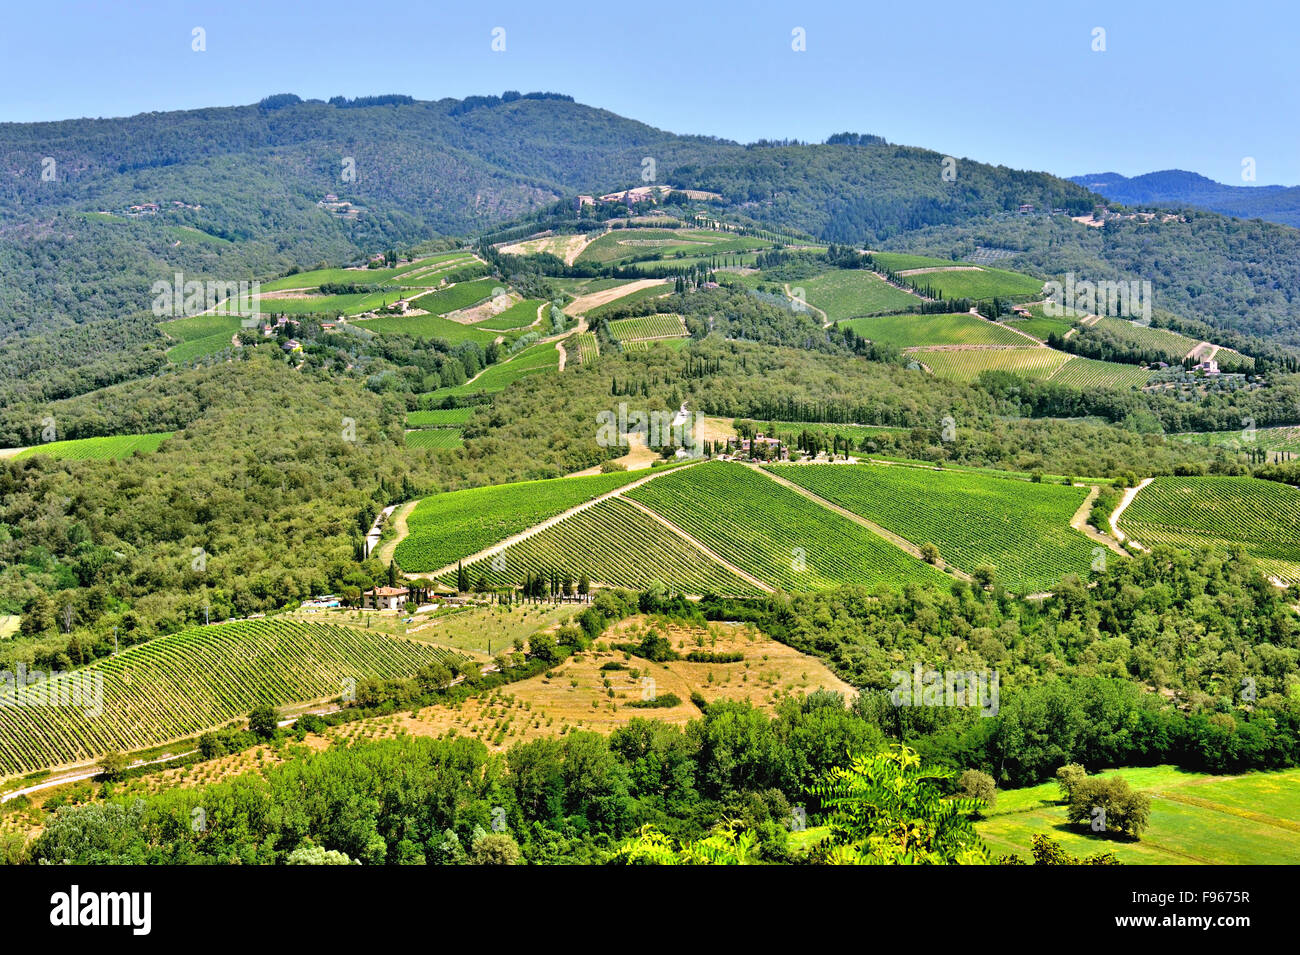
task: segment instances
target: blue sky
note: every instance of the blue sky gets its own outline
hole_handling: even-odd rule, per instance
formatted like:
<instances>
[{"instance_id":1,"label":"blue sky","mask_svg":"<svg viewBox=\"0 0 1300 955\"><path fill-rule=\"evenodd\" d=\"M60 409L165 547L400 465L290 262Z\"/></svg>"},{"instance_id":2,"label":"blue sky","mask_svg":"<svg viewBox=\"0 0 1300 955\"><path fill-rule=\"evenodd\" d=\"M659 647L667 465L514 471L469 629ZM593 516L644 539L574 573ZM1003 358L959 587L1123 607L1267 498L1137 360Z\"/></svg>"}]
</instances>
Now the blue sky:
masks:
<instances>
[{"instance_id":1,"label":"blue sky","mask_svg":"<svg viewBox=\"0 0 1300 955\"><path fill-rule=\"evenodd\" d=\"M1300 8L1273 1L1234 6L1196 0L1147 2L993 2L678 2L571 4L551 2L281 2L63 2L8 4L0 37L0 121L27 121L249 103L276 91L323 98L397 92L423 99L546 88L675 132L704 133L745 141L763 137L817 141L842 130L868 132L961 157L1066 175L1113 170L1128 175L1174 167L1192 169L1224 182L1242 184L1242 159L1255 158L1258 184L1300 184L1300 68L1291 48L1300 34ZM505 28L505 52L490 49L494 27ZM192 50L193 28L206 32L206 51ZM792 50L792 30L805 30L806 51ZM1105 28L1105 52L1092 50L1095 27Z\"/></svg>"}]
</instances>

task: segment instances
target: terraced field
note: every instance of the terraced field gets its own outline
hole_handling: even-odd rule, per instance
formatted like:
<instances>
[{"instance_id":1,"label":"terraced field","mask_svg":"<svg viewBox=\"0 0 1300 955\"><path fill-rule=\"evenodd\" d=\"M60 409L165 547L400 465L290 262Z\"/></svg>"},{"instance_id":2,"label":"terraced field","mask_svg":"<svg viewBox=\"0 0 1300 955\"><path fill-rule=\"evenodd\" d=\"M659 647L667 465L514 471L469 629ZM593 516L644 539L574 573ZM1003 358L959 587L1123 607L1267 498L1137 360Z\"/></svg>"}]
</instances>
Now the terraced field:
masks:
<instances>
[{"instance_id":1,"label":"terraced field","mask_svg":"<svg viewBox=\"0 0 1300 955\"><path fill-rule=\"evenodd\" d=\"M678 526L727 561L759 579L792 592L844 584L896 584L911 580L942 582L947 577L859 525L815 503L744 465L713 461L662 476L626 493Z\"/></svg>"},{"instance_id":2,"label":"terraced field","mask_svg":"<svg viewBox=\"0 0 1300 955\"><path fill-rule=\"evenodd\" d=\"M53 705L12 697L0 709L0 774L8 775L95 758L107 752L136 750L182 738L247 715L258 704L280 705L340 695L350 680L411 675L428 663L456 658L457 654L426 644L348 627L290 621L255 620L195 628L126 649L115 656L75 672L89 689L102 678L102 709L97 713L93 692L82 698L72 696L71 673L44 683L47 701L71 705Z\"/></svg>"},{"instance_id":3,"label":"terraced field","mask_svg":"<svg viewBox=\"0 0 1300 955\"><path fill-rule=\"evenodd\" d=\"M121 459L129 457L136 452L145 453L156 451L163 442L172 436L175 432L162 432L130 435L124 435L56 441L28 448L16 455L16 459L30 457L38 454L65 460L108 459Z\"/></svg>"},{"instance_id":4,"label":"terraced field","mask_svg":"<svg viewBox=\"0 0 1300 955\"><path fill-rule=\"evenodd\" d=\"M649 316L612 320L606 324L611 337L618 342L673 338L686 336L687 332L681 316L674 314L658 314Z\"/></svg>"},{"instance_id":5,"label":"terraced field","mask_svg":"<svg viewBox=\"0 0 1300 955\"><path fill-rule=\"evenodd\" d=\"M914 352L911 357L925 365L937 376L964 382L974 382L983 371L1006 371L1028 378L1046 378L1073 357L1053 349L1032 347L1004 349L982 349Z\"/></svg>"},{"instance_id":6,"label":"terraced field","mask_svg":"<svg viewBox=\"0 0 1300 955\"><path fill-rule=\"evenodd\" d=\"M506 548L500 555L468 566L471 581L483 576L492 587L518 585L528 573L570 575L575 582L585 573L592 582L641 590L657 580L679 591L694 594L754 595L760 591L624 499L613 496ZM445 582L454 586L454 574Z\"/></svg>"},{"instance_id":7,"label":"terraced field","mask_svg":"<svg viewBox=\"0 0 1300 955\"><path fill-rule=\"evenodd\" d=\"M1002 325L968 313L952 314L911 314L855 319L839 324L874 342L897 346L902 348L948 344L977 344L1021 346L1032 345L1024 336Z\"/></svg>"},{"instance_id":8,"label":"terraced field","mask_svg":"<svg viewBox=\"0 0 1300 955\"><path fill-rule=\"evenodd\" d=\"M423 499L407 518L408 536L397 545L394 556L398 564L408 573L429 573L474 554L578 505L648 475L650 471L642 470L491 486L448 492Z\"/></svg>"},{"instance_id":9,"label":"terraced field","mask_svg":"<svg viewBox=\"0 0 1300 955\"><path fill-rule=\"evenodd\" d=\"M901 466L796 464L770 466L766 469L918 545L935 544L944 560L968 572L983 563L994 566L999 581L1010 589L1024 593L1051 590L1066 573L1088 574L1097 543L1070 527L1070 520L1089 494L1087 488L1025 482L965 472L960 473Z\"/></svg>"},{"instance_id":10,"label":"terraced field","mask_svg":"<svg viewBox=\"0 0 1300 955\"><path fill-rule=\"evenodd\" d=\"M458 428L432 428L409 431L405 433L405 442L407 447L416 448L454 449L463 447L463 438L462 431Z\"/></svg>"},{"instance_id":11,"label":"terraced field","mask_svg":"<svg viewBox=\"0 0 1300 955\"><path fill-rule=\"evenodd\" d=\"M1162 543L1193 549L1204 543L1226 548L1236 546L1258 561L1268 573L1286 582L1300 582L1300 489L1279 483L1243 477L1210 476L1206 477L1159 477L1141 491L1119 517L1118 526L1125 533L1146 546Z\"/></svg>"},{"instance_id":12,"label":"terraced field","mask_svg":"<svg viewBox=\"0 0 1300 955\"><path fill-rule=\"evenodd\" d=\"M804 301L825 312L829 320L836 321L862 316L903 310L919 304L920 300L917 296L895 287L867 269L834 270L807 280L788 283L793 291L797 288L804 289Z\"/></svg>"}]
</instances>

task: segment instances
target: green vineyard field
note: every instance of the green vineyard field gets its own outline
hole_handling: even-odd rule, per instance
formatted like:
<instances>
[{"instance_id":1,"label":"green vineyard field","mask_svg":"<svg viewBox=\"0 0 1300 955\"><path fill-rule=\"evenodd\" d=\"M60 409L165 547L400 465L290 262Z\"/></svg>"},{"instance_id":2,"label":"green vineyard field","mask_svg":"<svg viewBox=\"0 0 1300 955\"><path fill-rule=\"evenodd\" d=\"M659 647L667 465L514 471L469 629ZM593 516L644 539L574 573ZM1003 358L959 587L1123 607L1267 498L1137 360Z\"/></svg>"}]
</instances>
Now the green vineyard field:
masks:
<instances>
[{"instance_id":1,"label":"green vineyard field","mask_svg":"<svg viewBox=\"0 0 1300 955\"><path fill-rule=\"evenodd\" d=\"M526 299L510 306L494 316L474 323L475 328L507 331L525 328L537 323L539 307L543 304L541 300L533 299Z\"/></svg>"},{"instance_id":2,"label":"green vineyard field","mask_svg":"<svg viewBox=\"0 0 1300 955\"><path fill-rule=\"evenodd\" d=\"M896 584L912 580L938 582L946 579L942 574L865 528L813 502L744 465L712 461L663 476L627 492L627 496L651 508L725 559L758 579L790 591L803 591L844 584Z\"/></svg>"},{"instance_id":3,"label":"green vineyard field","mask_svg":"<svg viewBox=\"0 0 1300 955\"><path fill-rule=\"evenodd\" d=\"M397 562L407 573L424 573L436 570L471 555L582 503L647 475L650 470L643 470L481 487L443 493L423 499L407 518L408 536L397 545L394 556Z\"/></svg>"},{"instance_id":4,"label":"green vineyard field","mask_svg":"<svg viewBox=\"0 0 1300 955\"><path fill-rule=\"evenodd\" d=\"M475 405L456 408L421 410L408 412L406 418L406 427L414 429L427 428L456 427L466 424L478 409Z\"/></svg>"},{"instance_id":5,"label":"green vineyard field","mask_svg":"<svg viewBox=\"0 0 1300 955\"><path fill-rule=\"evenodd\" d=\"M854 319L840 324L871 341L903 348L949 344L979 344L1020 346L1033 345L1024 336L1002 325L968 313L952 314L911 314Z\"/></svg>"},{"instance_id":6,"label":"green vineyard field","mask_svg":"<svg viewBox=\"0 0 1300 955\"><path fill-rule=\"evenodd\" d=\"M470 581L477 581L481 575L491 586L512 586L521 583L527 573L570 575L575 582L585 573L593 583L643 590L656 580L678 591L693 594L757 595L759 590L624 499L615 496L599 502L508 547L501 554L469 566ZM454 572L445 582L455 585Z\"/></svg>"},{"instance_id":7,"label":"green vineyard field","mask_svg":"<svg viewBox=\"0 0 1300 955\"><path fill-rule=\"evenodd\" d=\"M804 299L808 304L825 312L829 320L835 321L862 316L902 310L920 304L921 299L911 293L893 286L871 271L864 269L848 269L829 272L810 279L788 283L791 292L797 294L798 289L803 288Z\"/></svg>"},{"instance_id":8,"label":"green vineyard field","mask_svg":"<svg viewBox=\"0 0 1300 955\"><path fill-rule=\"evenodd\" d=\"M435 315L441 315L477 304L492 296L496 288L501 287L502 282L493 278L485 278L457 284L431 292L416 299L411 303L413 308L419 309Z\"/></svg>"},{"instance_id":9,"label":"green vineyard field","mask_svg":"<svg viewBox=\"0 0 1300 955\"><path fill-rule=\"evenodd\" d=\"M968 572L983 563L994 566L999 581L1018 593L1051 590L1066 573L1087 576L1097 544L1069 526L1071 518L1087 497L1087 488L1029 483L982 475L893 466L829 465L773 465L767 469L835 504L868 519L919 546L931 542L944 560Z\"/></svg>"},{"instance_id":10,"label":"green vineyard field","mask_svg":"<svg viewBox=\"0 0 1300 955\"><path fill-rule=\"evenodd\" d=\"M682 318L675 314L659 314L641 317L612 320L608 322L607 327L612 338L620 342L626 341L659 339L681 337L687 334Z\"/></svg>"},{"instance_id":11,"label":"green vineyard field","mask_svg":"<svg viewBox=\"0 0 1300 955\"><path fill-rule=\"evenodd\" d=\"M145 453L156 451L163 442L172 436L174 432L152 433L89 438L50 442L28 448L18 454L16 458L24 458L39 454L66 460L106 459L119 459L126 458L137 452Z\"/></svg>"},{"instance_id":12,"label":"green vineyard field","mask_svg":"<svg viewBox=\"0 0 1300 955\"><path fill-rule=\"evenodd\" d=\"M348 627L292 621L255 620L195 628L135 646L80 671L83 686L93 688L95 678L102 678L102 711L97 714L94 698L71 698L72 672L45 682L47 696L37 699L0 695L0 773L7 775L95 758L107 752L136 750L184 738L247 715L258 704L282 705L339 695L353 682L372 676L409 676L428 663L456 658L458 654L426 644Z\"/></svg>"},{"instance_id":13,"label":"green vineyard field","mask_svg":"<svg viewBox=\"0 0 1300 955\"><path fill-rule=\"evenodd\" d=\"M964 382L973 382L985 371L1006 371L1031 379L1045 378L1065 364L1072 357L1055 349L1031 347L1026 348L953 350L943 351L921 351L910 353L909 357L927 366L936 376Z\"/></svg>"},{"instance_id":14,"label":"green vineyard field","mask_svg":"<svg viewBox=\"0 0 1300 955\"><path fill-rule=\"evenodd\" d=\"M1147 547L1162 543L1193 549L1204 543L1226 548L1237 546L1260 563L1268 573L1288 582L1300 582L1300 490L1285 484L1243 477L1212 476L1208 477L1159 477L1142 490L1122 513L1118 523L1121 530Z\"/></svg>"},{"instance_id":15,"label":"green vineyard field","mask_svg":"<svg viewBox=\"0 0 1300 955\"><path fill-rule=\"evenodd\" d=\"M432 428L428 429L420 429L406 432L405 441L407 447L416 448L455 449L463 446L462 431L458 428Z\"/></svg>"},{"instance_id":16,"label":"green vineyard field","mask_svg":"<svg viewBox=\"0 0 1300 955\"><path fill-rule=\"evenodd\" d=\"M1145 385L1151 375L1148 371L1137 365L1091 359L1080 356L1073 356L1048 378L1052 382L1082 390L1097 389L1133 389Z\"/></svg>"}]
</instances>

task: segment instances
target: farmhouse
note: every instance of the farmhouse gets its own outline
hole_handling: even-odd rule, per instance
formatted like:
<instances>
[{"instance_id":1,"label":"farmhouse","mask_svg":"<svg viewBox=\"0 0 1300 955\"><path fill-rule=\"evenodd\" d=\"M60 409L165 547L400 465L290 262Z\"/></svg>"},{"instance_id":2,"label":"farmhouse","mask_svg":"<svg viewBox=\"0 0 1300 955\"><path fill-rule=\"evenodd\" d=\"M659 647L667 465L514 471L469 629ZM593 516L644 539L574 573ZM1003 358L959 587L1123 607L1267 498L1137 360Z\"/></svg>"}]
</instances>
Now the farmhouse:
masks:
<instances>
[{"instance_id":1,"label":"farmhouse","mask_svg":"<svg viewBox=\"0 0 1300 955\"><path fill-rule=\"evenodd\" d=\"M386 587L377 587L363 594L363 607L367 609L386 610L396 611L402 608L411 593L406 587Z\"/></svg>"}]
</instances>

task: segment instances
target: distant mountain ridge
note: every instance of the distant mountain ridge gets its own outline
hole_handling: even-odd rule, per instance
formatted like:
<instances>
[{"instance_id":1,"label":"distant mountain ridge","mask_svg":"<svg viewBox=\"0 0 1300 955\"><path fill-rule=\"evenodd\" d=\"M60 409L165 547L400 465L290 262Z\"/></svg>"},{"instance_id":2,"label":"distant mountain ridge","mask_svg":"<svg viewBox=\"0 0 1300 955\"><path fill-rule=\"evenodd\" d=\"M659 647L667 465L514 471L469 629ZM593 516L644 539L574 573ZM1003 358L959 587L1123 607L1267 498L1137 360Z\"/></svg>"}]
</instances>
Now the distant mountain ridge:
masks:
<instances>
[{"instance_id":1,"label":"distant mountain ridge","mask_svg":"<svg viewBox=\"0 0 1300 955\"><path fill-rule=\"evenodd\" d=\"M1254 218L1300 228L1300 187L1268 186L1234 186L1220 183L1194 172L1174 169L1155 172L1129 178L1114 172L1090 174L1070 177L1071 181L1116 202L1131 206L1190 206L1242 218Z\"/></svg>"}]
</instances>

